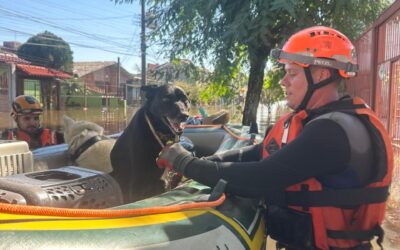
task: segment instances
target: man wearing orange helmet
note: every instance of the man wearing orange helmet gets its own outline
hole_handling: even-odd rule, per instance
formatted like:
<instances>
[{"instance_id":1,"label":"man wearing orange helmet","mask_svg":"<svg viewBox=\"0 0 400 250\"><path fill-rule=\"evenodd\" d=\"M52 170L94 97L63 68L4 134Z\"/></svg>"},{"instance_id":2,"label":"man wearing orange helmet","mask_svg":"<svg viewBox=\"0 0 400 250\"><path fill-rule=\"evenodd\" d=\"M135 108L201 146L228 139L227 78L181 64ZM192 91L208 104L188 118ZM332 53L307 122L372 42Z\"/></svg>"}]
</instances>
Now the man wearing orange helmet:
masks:
<instances>
[{"instance_id":1,"label":"man wearing orange helmet","mask_svg":"<svg viewBox=\"0 0 400 250\"><path fill-rule=\"evenodd\" d=\"M29 149L35 149L40 147L63 143L64 141L63 134L49 129L40 127L40 116L43 111L41 105L37 99L31 96L20 95L16 97L12 104L12 110L11 115L16 123L18 128L6 130L2 134L2 139L15 140L22 140L26 141L29 145Z\"/></svg>"},{"instance_id":2,"label":"man wearing orange helmet","mask_svg":"<svg viewBox=\"0 0 400 250\"><path fill-rule=\"evenodd\" d=\"M248 197L264 198L267 205L266 220L266 229L269 236L277 241L279 248L294 249L371 249L371 241L376 235L378 244L382 243L383 231L380 226L384 217L385 205L391 180L393 165L393 154L389 137L382 124L365 103L360 98L340 97L338 87L342 80L356 75L357 69L353 45L346 36L334 29L321 26L317 26L302 30L292 35L281 50L271 50L271 56L285 65L286 73L281 82L285 90L288 105L293 111L279 119L260 144L200 159L194 157L178 144L174 144L163 149L157 161L159 167L170 168L207 185L214 186L220 178L227 181L227 192Z\"/></svg>"}]
</instances>

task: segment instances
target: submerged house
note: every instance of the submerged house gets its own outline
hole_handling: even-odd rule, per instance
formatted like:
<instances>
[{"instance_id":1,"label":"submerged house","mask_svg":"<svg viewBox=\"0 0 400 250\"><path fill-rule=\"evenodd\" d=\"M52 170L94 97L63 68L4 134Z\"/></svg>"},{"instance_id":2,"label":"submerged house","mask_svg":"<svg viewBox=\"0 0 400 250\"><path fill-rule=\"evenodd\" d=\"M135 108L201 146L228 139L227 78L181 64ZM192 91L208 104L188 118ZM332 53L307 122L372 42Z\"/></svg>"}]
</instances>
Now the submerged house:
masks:
<instances>
[{"instance_id":1,"label":"submerged house","mask_svg":"<svg viewBox=\"0 0 400 250\"><path fill-rule=\"evenodd\" d=\"M135 87L134 80L134 75L130 73L117 62L111 61L97 61L93 62L75 62L73 66L73 72L79 82L83 84L85 91L98 94L102 97L102 106L108 106L110 100L119 99L129 99L133 87ZM136 86L137 90L141 86Z\"/></svg>"},{"instance_id":2,"label":"submerged house","mask_svg":"<svg viewBox=\"0 0 400 250\"><path fill-rule=\"evenodd\" d=\"M73 72L79 81L83 82L87 89L89 89L95 92L102 93L108 95L118 96L122 93L123 85L134 77L134 76L118 64L118 62L110 61L96 61L94 62L74 62L73 67Z\"/></svg>"},{"instance_id":3,"label":"submerged house","mask_svg":"<svg viewBox=\"0 0 400 250\"><path fill-rule=\"evenodd\" d=\"M14 49L6 46L11 43L4 42L4 46L0 47L0 112L6 112L10 111L12 101L16 96L24 94L28 95L32 95L39 99L43 103L45 108L49 109L51 108L60 109L60 80L71 78L72 75L62 71L44 67L32 65L31 62L18 57L14 52L13 54Z\"/></svg>"},{"instance_id":4,"label":"submerged house","mask_svg":"<svg viewBox=\"0 0 400 250\"><path fill-rule=\"evenodd\" d=\"M15 54L3 51L0 51L0 112L8 112L11 108L10 104L13 99L16 95L16 63L30 63L20 58Z\"/></svg>"}]
</instances>

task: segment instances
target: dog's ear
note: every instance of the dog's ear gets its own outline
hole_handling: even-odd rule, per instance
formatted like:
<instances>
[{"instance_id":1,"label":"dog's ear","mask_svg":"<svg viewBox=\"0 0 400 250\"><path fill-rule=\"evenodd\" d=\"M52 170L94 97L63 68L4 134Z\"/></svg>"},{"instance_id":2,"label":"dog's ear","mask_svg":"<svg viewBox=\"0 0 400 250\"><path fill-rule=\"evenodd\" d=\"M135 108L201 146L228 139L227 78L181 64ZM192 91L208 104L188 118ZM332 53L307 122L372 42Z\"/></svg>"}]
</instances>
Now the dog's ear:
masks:
<instances>
[{"instance_id":1,"label":"dog's ear","mask_svg":"<svg viewBox=\"0 0 400 250\"><path fill-rule=\"evenodd\" d=\"M88 130L96 131L99 135L103 135L104 129L104 128L95 123L91 122L89 122L85 124L85 126L87 129Z\"/></svg>"},{"instance_id":2,"label":"dog's ear","mask_svg":"<svg viewBox=\"0 0 400 250\"><path fill-rule=\"evenodd\" d=\"M69 143L71 138L70 133L74 123L75 123L75 121L66 115L63 116L64 124L64 138L66 143Z\"/></svg>"},{"instance_id":3,"label":"dog's ear","mask_svg":"<svg viewBox=\"0 0 400 250\"><path fill-rule=\"evenodd\" d=\"M157 85L144 85L146 86L141 86L141 91L145 93L145 98L149 100L153 99L157 91L158 87Z\"/></svg>"},{"instance_id":4,"label":"dog's ear","mask_svg":"<svg viewBox=\"0 0 400 250\"><path fill-rule=\"evenodd\" d=\"M65 127L71 127L72 125L75 121L73 119L66 115L64 115L63 118Z\"/></svg>"},{"instance_id":5,"label":"dog's ear","mask_svg":"<svg viewBox=\"0 0 400 250\"><path fill-rule=\"evenodd\" d=\"M186 91L182 88L178 86L176 86L175 89L175 94L178 98L183 99L188 99L188 95L189 96L187 92L184 92Z\"/></svg>"}]
</instances>

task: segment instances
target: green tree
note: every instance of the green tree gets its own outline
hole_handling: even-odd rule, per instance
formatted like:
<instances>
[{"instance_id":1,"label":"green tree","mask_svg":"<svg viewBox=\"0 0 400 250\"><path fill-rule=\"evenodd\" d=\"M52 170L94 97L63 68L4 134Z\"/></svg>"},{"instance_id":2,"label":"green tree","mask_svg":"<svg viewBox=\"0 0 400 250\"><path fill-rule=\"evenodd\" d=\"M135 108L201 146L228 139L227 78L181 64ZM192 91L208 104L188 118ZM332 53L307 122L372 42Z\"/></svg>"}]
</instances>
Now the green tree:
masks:
<instances>
[{"instance_id":1,"label":"green tree","mask_svg":"<svg viewBox=\"0 0 400 250\"><path fill-rule=\"evenodd\" d=\"M187 60L174 59L167 63L159 66L154 70L153 75L158 81L162 80L166 84L174 82L178 80L181 81L185 81L189 83L193 83L197 81L202 71L194 65L191 61Z\"/></svg>"},{"instance_id":2,"label":"green tree","mask_svg":"<svg viewBox=\"0 0 400 250\"><path fill-rule=\"evenodd\" d=\"M61 38L48 31L45 31L34 36L30 38L18 49L17 54L21 57L32 62L33 64L61 70L68 72L72 72L73 58L73 53L70 48L69 44L67 43Z\"/></svg>"},{"instance_id":3,"label":"green tree","mask_svg":"<svg viewBox=\"0 0 400 250\"><path fill-rule=\"evenodd\" d=\"M70 99L75 96L80 95L84 95L85 91L85 89L82 83L74 79L69 79L62 82L62 88L63 94L67 96L65 102L66 105L72 105L72 103L70 103Z\"/></svg>"},{"instance_id":4,"label":"green tree","mask_svg":"<svg viewBox=\"0 0 400 250\"><path fill-rule=\"evenodd\" d=\"M268 112L267 120L267 124L270 124L273 118L275 119L276 117L272 117L272 110L273 104L274 104L283 99L284 99L284 92L280 84L280 80L282 79L284 75L284 71L281 67L277 66L273 66L267 73L265 77L264 83L261 96L261 103L266 105Z\"/></svg>"},{"instance_id":5,"label":"green tree","mask_svg":"<svg viewBox=\"0 0 400 250\"><path fill-rule=\"evenodd\" d=\"M180 80L176 81L176 85L184 89L188 96L189 100L192 105L196 105L200 104L200 93L202 88L204 88L204 84L198 83L189 83L182 81L178 81Z\"/></svg>"},{"instance_id":6,"label":"green tree","mask_svg":"<svg viewBox=\"0 0 400 250\"><path fill-rule=\"evenodd\" d=\"M162 52L171 58L188 56L193 61L209 61L214 67L214 83L221 84L229 84L240 71L241 67L246 66L249 72L248 87L242 123L247 125L256 120L256 113L264 81L264 69L271 49L282 44L290 35L302 28L317 25L324 25L339 29L352 39L362 32L389 4L389 0L274 0L221 0L217 1L203 0L148 0L151 12L154 13L154 21L158 25L150 34L150 39L162 47ZM115 2L131 2L134 0L115 0Z\"/></svg>"}]
</instances>

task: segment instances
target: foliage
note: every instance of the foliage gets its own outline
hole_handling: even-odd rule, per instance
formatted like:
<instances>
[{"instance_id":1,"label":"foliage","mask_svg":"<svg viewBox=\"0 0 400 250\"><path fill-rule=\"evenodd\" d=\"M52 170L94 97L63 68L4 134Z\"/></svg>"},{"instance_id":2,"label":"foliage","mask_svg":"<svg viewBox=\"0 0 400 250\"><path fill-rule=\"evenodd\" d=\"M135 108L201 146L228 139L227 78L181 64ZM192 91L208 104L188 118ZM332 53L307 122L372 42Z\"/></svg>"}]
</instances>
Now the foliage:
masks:
<instances>
[{"instance_id":1,"label":"foliage","mask_svg":"<svg viewBox=\"0 0 400 250\"><path fill-rule=\"evenodd\" d=\"M178 86L185 90L189 98L189 100L192 105L196 105L199 104L200 100L200 93L202 89L206 85L199 83L189 83L182 81L177 81L176 84Z\"/></svg>"},{"instance_id":2,"label":"foliage","mask_svg":"<svg viewBox=\"0 0 400 250\"><path fill-rule=\"evenodd\" d=\"M196 82L199 78L202 71L195 66L192 62L188 60L184 60L174 59L169 62L159 66L155 69L153 73L154 77L158 80L163 80L165 85L166 84L177 81L178 80L192 83Z\"/></svg>"},{"instance_id":3,"label":"foliage","mask_svg":"<svg viewBox=\"0 0 400 250\"><path fill-rule=\"evenodd\" d=\"M279 101L284 99L284 92L280 84L280 82L283 77L285 73L282 67L278 66L273 66L267 73L265 77L264 83L261 96L261 103L265 105L266 105L268 111L267 124L270 124L271 118L272 120L271 113L273 104L278 102Z\"/></svg>"},{"instance_id":4,"label":"foliage","mask_svg":"<svg viewBox=\"0 0 400 250\"><path fill-rule=\"evenodd\" d=\"M66 105L70 105L69 104L71 97L84 94L85 90L82 83L74 79L69 79L61 83L62 89L63 94L64 94L67 96L65 101Z\"/></svg>"},{"instance_id":5,"label":"foliage","mask_svg":"<svg viewBox=\"0 0 400 250\"><path fill-rule=\"evenodd\" d=\"M263 90L261 102L264 104L269 105L281 100L284 99L284 92L280 84L280 82L283 77L285 73L282 67L276 66L273 67L273 68L268 71L265 77L263 88Z\"/></svg>"},{"instance_id":6,"label":"foliage","mask_svg":"<svg viewBox=\"0 0 400 250\"><path fill-rule=\"evenodd\" d=\"M246 86L248 78L242 73L238 73L235 77L229 84L221 84L217 81L211 81L207 83L207 85L202 87L200 94L200 99L203 103L207 103L207 104L216 102L218 99L223 98L227 102L232 102L237 100L239 96L239 92L242 87ZM210 78L213 79L215 78Z\"/></svg>"},{"instance_id":7,"label":"foliage","mask_svg":"<svg viewBox=\"0 0 400 250\"><path fill-rule=\"evenodd\" d=\"M206 103L215 102L219 99L222 98L227 101L232 101L238 94L240 88L246 85L247 78L245 74L239 73L234 75L235 79L228 85L219 84L215 82L215 78L211 77L209 72L205 69L194 65L191 61L175 59L170 62L159 66L153 70L152 74L156 79L157 81L161 81L165 84L174 83L189 92L189 98L192 104L201 103L199 102Z\"/></svg>"},{"instance_id":8,"label":"foliage","mask_svg":"<svg viewBox=\"0 0 400 250\"><path fill-rule=\"evenodd\" d=\"M200 98L203 102L208 104L214 102L216 102L219 97L224 96L228 96L231 94L229 90L231 90L225 86L218 84L214 83L210 83L202 90L200 94Z\"/></svg>"},{"instance_id":9,"label":"foliage","mask_svg":"<svg viewBox=\"0 0 400 250\"><path fill-rule=\"evenodd\" d=\"M69 44L67 43L61 38L48 31L45 31L34 36L28 39L27 42L20 46L17 52L18 56L27 60L31 61L33 64L61 70L68 72L72 72L73 58L73 53L70 48Z\"/></svg>"},{"instance_id":10,"label":"foliage","mask_svg":"<svg viewBox=\"0 0 400 250\"><path fill-rule=\"evenodd\" d=\"M63 93L66 95L70 95L83 94L84 92L84 88L83 83L75 79L67 79L61 83Z\"/></svg>"},{"instance_id":11,"label":"foliage","mask_svg":"<svg viewBox=\"0 0 400 250\"><path fill-rule=\"evenodd\" d=\"M292 34L302 28L317 25L324 25L339 29L349 37L354 38L362 32L389 4L390 0L354 0L350 1L332 0L223 0L216 1L203 0L148 0L149 8L154 15L155 21L158 25L150 34L149 39L162 48L161 53L170 58L187 57L202 64L206 61L214 66L213 85L229 85L243 66L249 68L248 88L243 119L242 123L247 125L256 119L257 108L264 81L264 71L269 53L272 48L279 46ZM209 97L214 93L222 92L222 87L210 86ZM130 2L134 0L115 0L115 3Z\"/></svg>"}]
</instances>

